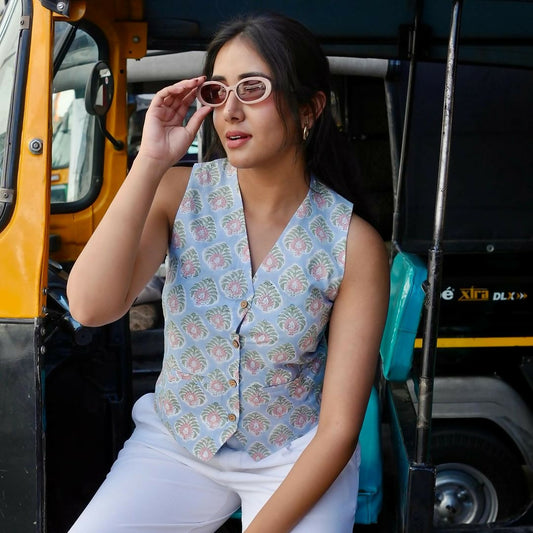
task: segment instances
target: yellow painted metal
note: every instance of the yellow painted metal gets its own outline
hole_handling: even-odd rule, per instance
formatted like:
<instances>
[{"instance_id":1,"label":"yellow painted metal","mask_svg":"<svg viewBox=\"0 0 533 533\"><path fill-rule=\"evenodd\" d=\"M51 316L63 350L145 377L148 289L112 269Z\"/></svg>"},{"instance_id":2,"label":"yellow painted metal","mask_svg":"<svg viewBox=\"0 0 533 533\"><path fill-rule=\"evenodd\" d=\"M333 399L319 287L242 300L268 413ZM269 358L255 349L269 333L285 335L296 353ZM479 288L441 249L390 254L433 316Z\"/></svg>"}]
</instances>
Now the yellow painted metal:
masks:
<instances>
[{"instance_id":1,"label":"yellow painted metal","mask_svg":"<svg viewBox=\"0 0 533 533\"><path fill-rule=\"evenodd\" d=\"M438 338L437 343L437 348L473 348L496 347L528 347L533 346L533 337L479 337L465 338L457 337L455 338ZM423 342L422 338L416 338L414 348L422 348Z\"/></svg>"},{"instance_id":2,"label":"yellow painted metal","mask_svg":"<svg viewBox=\"0 0 533 533\"><path fill-rule=\"evenodd\" d=\"M42 7L40 1L34 1L33 12L31 48L28 70L17 184L16 203L12 218L6 228L0 234L0 281L1 285L0 318L34 318L41 315L44 302L43 289L46 283L48 251L48 234L50 175L50 105L49 84L42 82L51 78L51 51L53 47L52 18L51 13ZM29 144L32 139L41 139L45 145L42 154L34 155L29 151Z\"/></svg>"},{"instance_id":3,"label":"yellow painted metal","mask_svg":"<svg viewBox=\"0 0 533 533\"><path fill-rule=\"evenodd\" d=\"M138 17L142 16L142 3L137 0L128 2L92 0L87 3L84 18L99 28L109 42L109 53L108 60L115 79L115 89L113 103L106 117L106 127L115 138L126 143L127 139L126 72L126 59L131 58L140 58L146 54L147 43L146 38L147 32L146 23L135 20L125 20L121 17L126 13L130 16ZM60 236L61 248L52 254L53 259L66 263L75 261L90 236L100 221L125 177L127 169L127 149L116 151L108 140L105 144L103 178L101 190L95 202L87 208L75 213L55 214L50 217L50 233Z\"/></svg>"}]
</instances>

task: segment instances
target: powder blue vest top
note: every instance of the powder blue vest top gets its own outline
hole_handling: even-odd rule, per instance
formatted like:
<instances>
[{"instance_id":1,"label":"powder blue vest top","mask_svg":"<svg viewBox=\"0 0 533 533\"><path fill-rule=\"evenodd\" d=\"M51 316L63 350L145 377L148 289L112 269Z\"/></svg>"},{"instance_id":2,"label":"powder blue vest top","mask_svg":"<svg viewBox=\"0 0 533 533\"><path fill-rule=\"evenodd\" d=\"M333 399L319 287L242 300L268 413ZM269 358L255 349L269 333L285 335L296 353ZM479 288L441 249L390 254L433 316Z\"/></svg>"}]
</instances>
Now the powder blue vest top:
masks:
<instances>
[{"instance_id":1,"label":"powder blue vest top","mask_svg":"<svg viewBox=\"0 0 533 533\"><path fill-rule=\"evenodd\" d=\"M317 424L327 348L324 333L344 271L346 238L352 210L352 204L313 178L307 195L253 277L242 202L236 171L225 159L194 165L186 193L175 217L167 262L167 277L163 293L163 306L165 318L165 352L162 370L156 385L155 404L162 421L178 442L198 458L207 462L223 445L247 451L256 461L264 458L304 434Z\"/></svg>"}]
</instances>

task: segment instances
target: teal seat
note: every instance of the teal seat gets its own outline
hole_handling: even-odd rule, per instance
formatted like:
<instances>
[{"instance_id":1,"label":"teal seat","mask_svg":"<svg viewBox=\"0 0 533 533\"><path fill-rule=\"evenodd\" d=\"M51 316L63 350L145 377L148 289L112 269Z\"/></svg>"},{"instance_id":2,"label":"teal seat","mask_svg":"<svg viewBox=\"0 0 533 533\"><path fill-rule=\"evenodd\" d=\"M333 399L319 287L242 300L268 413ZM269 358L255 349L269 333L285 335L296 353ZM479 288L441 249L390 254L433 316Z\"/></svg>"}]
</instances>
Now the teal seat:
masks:
<instances>
[{"instance_id":1,"label":"teal seat","mask_svg":"<svg viewBox=\"0 0 533 533\"><path fill-rule=\"evenodd\" d=\"M411 368L414 343L419 324L424 298L423 283L427 277L427 269L421 259L414 255L401 252L395 256L391 269L391 288L388 313L380 348L384 379L396 381L407 379ZM380 405L377 391L372 389L359 440L361 451L360 483L358 497L358 505L355 522L359 524L369 524L376 523L381 509L383 497L383 488L380 419Z\"/></svg>"},{"instance_id":2,"label":"teal seat","mask_svg":"<svg viewBox=\"0 0 533 533\"><path fill-rule=\"evenodd\" d=\"M427 277L427 268L420 258L414 255L401 252L395 256L391 269L391 288L388 313L380 348L380 353L384 378L389 381L404 381L408 378L412 363L414 343L419 324L424 298L423 284ZM383 470L381 444L381 410L378 392L374 386L371 392L359 438L361 453L361 462L357 508L355 524L372 524L377 523L383 500ZM240 510L233 516L240 519Z\"/></svg>"}]
</instances>

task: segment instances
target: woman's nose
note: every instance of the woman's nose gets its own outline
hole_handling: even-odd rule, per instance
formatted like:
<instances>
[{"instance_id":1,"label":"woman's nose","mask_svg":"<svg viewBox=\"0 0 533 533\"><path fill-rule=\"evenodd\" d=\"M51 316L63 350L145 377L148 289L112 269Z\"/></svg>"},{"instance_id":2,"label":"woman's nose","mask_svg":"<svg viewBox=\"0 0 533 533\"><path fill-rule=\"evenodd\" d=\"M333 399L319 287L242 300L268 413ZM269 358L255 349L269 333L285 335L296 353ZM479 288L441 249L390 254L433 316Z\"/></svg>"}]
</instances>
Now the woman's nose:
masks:
<instances>
[{"instance_id":1,"label":"woman's nose","mask_svg":"<svg viewBox=\"0 0 533 533\"><path fill-rule=\"evenodd\" d=\"M243 116L242 104L237 98L233 90L231 90L226 101L224 105L224 116L225 120L230 121L241 120Z\"/></svg>"}]
</instances>

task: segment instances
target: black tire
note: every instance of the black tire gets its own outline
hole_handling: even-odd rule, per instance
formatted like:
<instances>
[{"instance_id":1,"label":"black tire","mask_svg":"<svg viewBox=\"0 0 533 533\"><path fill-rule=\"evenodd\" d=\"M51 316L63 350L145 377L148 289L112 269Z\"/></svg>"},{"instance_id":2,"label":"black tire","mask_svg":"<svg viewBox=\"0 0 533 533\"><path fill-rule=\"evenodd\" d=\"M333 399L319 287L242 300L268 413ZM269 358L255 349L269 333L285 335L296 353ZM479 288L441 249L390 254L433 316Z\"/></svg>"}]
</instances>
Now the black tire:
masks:
<instances>
[{"instance_id":1,"label":"black tire","mask_svg":"<svg viewBox=\"0 0 533 533\"><path fill-rule=\"evenodd\" d=\"M520 511L528 500L528 488L520 457L496 436L483 429L457 427L435 428L432 438L432 460L437 470L434 522L434 526L443 527L459 524L482 524L509 517Z\"/></svg>"}]
</instances>

